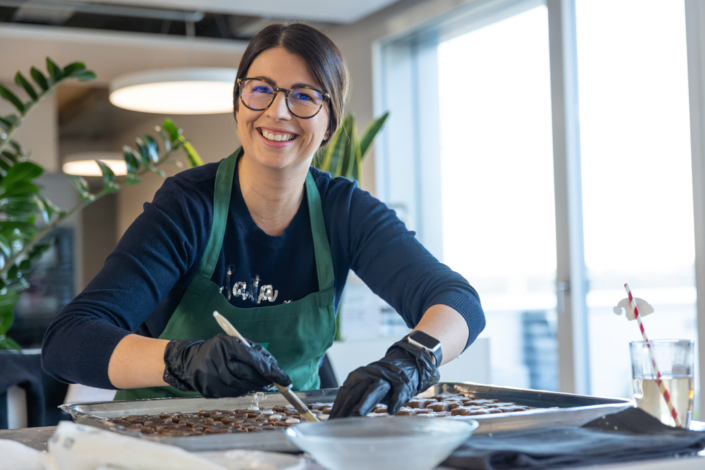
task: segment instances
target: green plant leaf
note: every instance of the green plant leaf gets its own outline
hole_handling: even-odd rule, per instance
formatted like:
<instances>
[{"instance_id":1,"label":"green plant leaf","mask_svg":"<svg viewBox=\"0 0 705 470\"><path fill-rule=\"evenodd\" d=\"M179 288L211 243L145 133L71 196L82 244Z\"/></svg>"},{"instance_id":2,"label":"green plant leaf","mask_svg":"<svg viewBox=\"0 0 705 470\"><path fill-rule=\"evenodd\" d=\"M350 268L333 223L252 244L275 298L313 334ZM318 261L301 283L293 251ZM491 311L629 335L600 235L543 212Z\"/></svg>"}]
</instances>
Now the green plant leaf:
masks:
<instances>
[{"instance_id":1,"label":"green plant leaf","mask_svg":"<svg viewBox=\"0 0 705 470\"><path fill-rule=\"evenodd\" d=\"M104 186L107 184L113 183L115 180L115 175L112 169L106 164L100 160L95 160L101 169Z\"/></svg>"},{"instance_id":2,"label":"green plant leaf","mask_svg":"<svg viewBox=\"0 0 705 470\"><path fill-rule=\"evenodd\" d=\"M103 187L107 192L112 193L118 192L120 189L120 185L115 182L115 175L111 168L103 162L99 160L95 160L100 167L101 171L103 175Z\"/></svg>"},{"instance_id":3,"label":"green plant leaf","mask_svg":"<svg viewBox=\"0 0 705 470\"><path fill-rule=\"evenodd\" d=\"M54 215L62 211L55 205L43 194L40 193L36 195L41 201L43 206L41 212L43 217L46 224L50 223Z\"/></svg>"},{"instance_id":4,"label":"green plant leaf","mask_svg":"<svg viewBox=\"0 0 705 470\"><path fill-rule=\"evenodd\" d=\"M89 187L85 179L79 176L75 175L70 175L68 174L66 175L77 190L83 202L94 200L94 195L90 194Z\"/></svg>"},{"instance_id":5,"label":"green plant leaf","mask_svg":"<svg viewBox=\"0 0 705 470\"><path fill-rule=\"evenodd\" d=\"M22 115L25 110L25 106L22 102L14 93L4 86L0 85L0 96L11 103Z\"/></svg>"},{"instance_id":6,"label":"green plant leaf","mask_svg":"<svg viewBox=\"0 0 705 470\"><path fill-rule=\"evenodd\" d=\"M19 234L24 235L34 229L36 232L36 228L34 225L24 221L0 221L0 232L6 232L11 233L16 230Z\"/></svg>"},{"instance_id":7,"label":"green plant leaf","mask_svg":"<svg viewBox=\"0 0 705 470\"><path fill-rule=\"evenodd\" d=\"M182 130L177 128L177 127L173 121L169 119L165 119L162 126L163 128L168 134L172 142L177 141Z\"/></svg>"},{"instance_id":8,"label":"green plant leaf","mask_svg":"<svg viewBox=\"0 0 705 470\"><path fill-rule=\"evenodd\" d=\"M167 134L160 126L156 126L155 129L157 131L161 138L164 145L165 150L167 153L171 151L171 142Z\"/></svg>"},{"instance_id":9,"label":"green plant leaf","mask_svg":"<svg viewBox=\"0 0 705 470\"><path fill-rule=\"evenodd\" d=\"M26 161L24 162L20 162L14 165L0 183L0 185L8 190L11 186L20 181L26 181L34 179L42 175L43 171L42 167L31 162Z\"/></svg>"},{"instance_id":10,"label":"green plant leaf","mask_svg":"<svg viewBox=\"0 0 705 470\"><path fill-rule=\"evenodd\" d=\"M158 143L149 135L144 135L144 141L147 148L148 155L152 163L156 163L159 162L160 157Z\"/></svg>"},{"instance_id":11,"label":"green plant leaf","mask_svg":"<svg viewBox=\"0 0 705 470\"><path fill-rule=\"evenodd\" d=\"M7 161L12 165L16 165L19 161L16 155L8 151L2 151L0 154Z\"/></svg>"},{"instance_id":12,"label":"green plant leaf","mask_svg":"<svg viewBox=\"0 0 705 470\"><path fill-rule=\"evenodd\" d=\"M47 79L41 71L34 67L32 67L30 71L30 75L43 91L47 91L49 88L49 84Z\"/></svg>"},{"instance_id":13,"label":"green plant leaf","mask_svg":"<svg viewBox=\"0 0 705 470\"><path fill-rule=\"evenodd\" d=\"M33 261L38 260L45 252L51 248L55 240L51 239L45 243L38 244L33 247L30 251L28 255L28 260Z\"/></svg>"},{"instance_id":14,"label":"green plant leaf","mask_svg":"<svg viewBox=\"0 0 705 470\"><path fill-rule=\"evenodd\" d=\"M40 210L37 201L34 199L29 199L25 197L0 197L0 207L4 213L5 213L14 220L18 218L24 219L35 216Z\"/></svg>"},{"instance_id":15,"label":"green plant leaf","mask_svg":"<svg viewBox=\"0 0 705 470\"><path fill-rule=\"evenodd\" d=\"M60 81L63 77L62 69L53 61L47 56L46 63L48 72L54 83Z\"/></svg>"},{"instance_id":16,"label":"green plant leaf","mask_svg":"<svg viewBox=\"0 0 705 470\"><path fill-rule=\"evenodd\" d=\"M75 74L79 74L83 72L86 68L85 63L81 62L73 62L63 68L63 76L71 76Z\"/></svg>"},{"instance_id":17,"label":"green plant leaf","mask_svg":"<svg viewBox=\"0 0 705 470\"><path fill-rule=\"evenodd\" d=\"M12 114L13 115L8 115L4 117L0 117L0 127L1 127L6 131L10 129L15 123L18 119L16 115Z\"/></svg>"},{"instance_id":18,"label":"green plant leaf","mask_svg":"<svg viewBox=\"0 0 705 470\"><path fill-rule=\"evenodd\" d=\"M19 156L24 155L24 151L20 144L16 141L15 140L11 140L10 139L9 144L15 150L16 154L21 155Z\"/></svg>"},{"instance_id":19,"label":"green plant leaf","mask_svg":"<svg viewBox=\"0 0 705 470\"><path fill-rule=\"evenodd\" d=\"M19 271L19 270L17 265L13 265L8 272L7 277L8 280L15 281L19 278L21 277Z\"/></svg>"},{"instance_id":20,"label":"green plant leaf","mask_svg":"<svg viewBox=\"0 0 705 470\"><path fill-rule=\"evenodd\" d=\"M38 186L28 181L18 181L6 189L4 193L0 193L1 198L16 197L30 197L39 194L40 190ZM4 187L1 182L0 184L0 189L1 191Z\"/></svg>"},{"instance_id":21,"label":"green plant leaf","mask_svg":"<svg viewBox=\"0 0 705 470\"><path fill-rule=\"evenodd\" d=\"M20 297L16 295L5 294L0 296L0 335L5 335L12 325L14 320L14 309L16 304Z\"/></svg>"},{"instance_id":22,"label":"green plant leaf","mask_svg":"<svg viewBox=\"0 0 705 470\"><path fill-rule=\"evenodd\" d=\"M337 174L350 179L352 178L352 171L356 154L357 144L356 127L354 117L351 113L348 119L344 120L343 127L344 136L343 139L345 143L342 155L338 162Z\"/></svg>"},{"instance_id":23,"label":"green plant leaf","mask_svg":"<svg viewBox=\"0 0 705 470\"><path fill-rule=\"evenodd\" d=\"M0 234L0 249L6 258L7 259L9 259L12 255L12 250L10 241L4 235Z\"/></svg>"},{"instance_id":24,"label":"green plant leaf","mask_svg":"<svg viewBox=\"0 0 705 470\"><path fill-rule=\"evenodd\" d=\"M8 337L4 337L0 336L0 350L6 350L13 349L19 351L17 352L22 352L22 350L18 343L15 342L12 338Z\"/></svg>"},{"instance_id":25,"label":"green plant leaf","mask_svg":"<svg viewBox=\"0 0 705 470\"><path fill-rule=\"evenodd\" d=\"M203 161L200 156L192 145L188 141L184 139L182 142L184 151L185 151L187 157L187 161L190 168L203 165Z\"/></svg>"},{"instance_id":26,"label":"green plant leaf","mask_svg":"<svg viewBox=\"0 0 705 470\"><path fill-rule=\"evenodd\" d=\"M140 176L137 175L133 173L128 173L126 179L128 183L128 184L133 185L140 183L141 179Z\"/></svg>"},{"instance_id":27,"label":"green plant leaf","mask_svg":"<svg viewBox=\"0 0 705 470\"><path fill-rule=\"evenodd\" d=\"M140 167L140 157L135 150L128 146L123 146L123 156L126 163L128 174L133 174L139 171Z\"/></svg>"},{"instance_id":28,"label":"green plant leaf","mask_svg":"<svg viewBox=\"0 0 705 470\"><path fill-rule=\"evenodd\" d=\"M352 114L348 114L344 119L340 129L340 137L336 145L336 151L331 162L331 174L336 177L339 176L348 176L344 174L345 163L349 156L345 154L349 152L349 146L351 142L352 132L351 130L354 125L354 118Z\"/></svg>"},{"instance_id":29,"label":"green plant leaf","mask_svg":"<svg viewBox=\"0 0 705 470\"><path fill-rule=\"evenodd\" d=\"M320 149L322 152L320 156L320 160L316 166L323 171L326 171L330 173L330 163L332 160L336 145L340 139L340 133L339 128L329 141L328 145L324 149Z\"/></svg>"},{"instance_id":30,"label":"green plant leaf","mask_svg":"<svg viewBox=\"0 0 705 470\"><path fill-rule=\"evenodd\" d=\"M149 152L147 146L141 138L135 138L136 144L138 150L142 165L148 167L151 163Z\"/></svg>"},{"instance_id":31,"label":"green plant leaf","mask_svg":"<svg viewBox=\"0 0 705 470\"><path fill-rule=\"evenodd\" d=\"M361 154L361 159L365 159L364 158L374 139L385 123L389 115L388 111L381 116L370 123L361 136L359 145Z\"/></svg>"},{"instance_id":32,"label":"green plant leaf","mask_svg":"<svg viewBox=\"0 0 705 470\"><path fill-rule=\"evenodd\" d=\"M38 99L38 95L32 86L23 75L18 71L15 76L15 82L24 89L33 101L35 101Z\"/></svg>"},{"instance_id":33,"label":"green plant leaf","mask_svg":"<svg viewBox=\"0 0 705 470\"><path fill-rule=\"evenodd\" d=\"M89 81L94 79L98 76L92 71L86 71L81 73L72 75L74 76L71 77L80 81Z\"/></svg>"}]
</instances>

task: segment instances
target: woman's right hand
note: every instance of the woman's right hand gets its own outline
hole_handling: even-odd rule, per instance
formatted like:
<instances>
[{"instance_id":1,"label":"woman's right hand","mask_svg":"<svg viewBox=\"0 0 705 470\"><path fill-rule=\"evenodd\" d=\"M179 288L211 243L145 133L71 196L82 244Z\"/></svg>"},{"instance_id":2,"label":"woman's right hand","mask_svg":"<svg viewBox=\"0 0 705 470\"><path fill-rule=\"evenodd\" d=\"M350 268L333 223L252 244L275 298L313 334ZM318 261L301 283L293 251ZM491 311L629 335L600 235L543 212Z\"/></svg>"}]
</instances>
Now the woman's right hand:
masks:
<instances>
[{"instance_id":1,"label":"woman's right hand","mask_svg":"<svg viewBox=\"0 0 705 470\"><path fill-rule=\"evenodd\" d=\"M252 391L262 391L272 383L288 386L291 382L289 376L278 366L275 358L259 344L251 342L251 346L247 347L236 338L225 335L217 335L207 340L172 340L167 344L164 354L165 369L164 374L164 381L182 391L196 391L209 398L242 396Z\"/></svg>"}]
</instances>

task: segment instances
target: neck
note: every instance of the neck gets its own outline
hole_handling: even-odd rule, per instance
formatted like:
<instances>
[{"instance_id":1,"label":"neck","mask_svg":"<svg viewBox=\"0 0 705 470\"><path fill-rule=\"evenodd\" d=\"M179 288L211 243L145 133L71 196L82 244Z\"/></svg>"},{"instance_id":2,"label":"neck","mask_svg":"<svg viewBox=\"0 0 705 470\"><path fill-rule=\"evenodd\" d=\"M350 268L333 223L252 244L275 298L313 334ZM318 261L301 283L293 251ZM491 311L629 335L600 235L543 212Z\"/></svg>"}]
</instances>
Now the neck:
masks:
<instances>
[{"instance_id":1,"label":"neck","mask_svg":"<svg viewBox=\"0 0 705 470\"><path fill-rule=\"evenodd\" d=\"M241 191L248 210L256 225L270 236L280 236L289 225L299 208L303 196L305 179L309 168L303 165L299 168L288 168L283 170L264 167L245 154L238 160L238 174Z\"/></svg>"}]
</instances>

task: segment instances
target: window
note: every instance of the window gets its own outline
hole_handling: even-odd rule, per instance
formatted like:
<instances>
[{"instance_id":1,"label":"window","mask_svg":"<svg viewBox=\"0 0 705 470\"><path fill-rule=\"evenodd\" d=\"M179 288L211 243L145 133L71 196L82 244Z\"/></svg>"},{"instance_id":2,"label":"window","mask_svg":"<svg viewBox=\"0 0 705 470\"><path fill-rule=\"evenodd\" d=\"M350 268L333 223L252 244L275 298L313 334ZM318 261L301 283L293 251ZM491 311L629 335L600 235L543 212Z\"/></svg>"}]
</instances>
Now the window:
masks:
<instances>
[{"instance_id":1,"label":"window","mask_svg":"<svg viewBox=\"0 0 705 470\"><path fill-rule=\"evenodd\" d=\"M705 240L705 232L705 203L705 192L691 182L705 180L705 104L705 50L700 31L705 30L705 9L696 1L622 0L488 0L468 3L411 31L380 41L376 57L376 109L393 113L378 147L378 192L389 205L402 209L408 224L437 257L464 275L478 289L489 320L485 335L492 341L494 384L556 388L555 370L558 361L558 390L612 396L630 396L628 341L641 339L636 325L614 315L611 308L624 297L623 283L628 282L637 296L648 300L658 311L644 322L653 339L671 337L694 339L705 334L705 321L697 322L696 290L705 290L705 275L696 282L694 268L705 274ZM705 346L698 345L700 359L705 358Z\"/></svg>"},{"instance_id":2,"label":"window","mask_svg":"<svg viewBox=\"0 0 705 470\"><path fill-rule=\"evenodd\" d=\"M439 43L438 54L442 236L443 261L467 278L480 294L488 320L484 335L491 340L492 382L506 385L556 390L558 386L555 329L555 289L556 261L548 35L547 11L543 5Z\"/></svg>"},{"instance_id":3,"label":"window","mask_svg":"<svg viewBox=\"0 0 705 470\"><path fill-rule=\"evenodd\" d=\"M643 322L650 339L680 338L696 340L696 330L693 207L685 15L683 2L651 0L577 0L577 28L585 259L589 283L587 299L589 324L591 390L595 395L632 397L628 342L642 339L637 324L615 316L611 308L626 294L621 285L628 281L635 295L649 301L656 311Z\"/></svg>"}]
</instances>

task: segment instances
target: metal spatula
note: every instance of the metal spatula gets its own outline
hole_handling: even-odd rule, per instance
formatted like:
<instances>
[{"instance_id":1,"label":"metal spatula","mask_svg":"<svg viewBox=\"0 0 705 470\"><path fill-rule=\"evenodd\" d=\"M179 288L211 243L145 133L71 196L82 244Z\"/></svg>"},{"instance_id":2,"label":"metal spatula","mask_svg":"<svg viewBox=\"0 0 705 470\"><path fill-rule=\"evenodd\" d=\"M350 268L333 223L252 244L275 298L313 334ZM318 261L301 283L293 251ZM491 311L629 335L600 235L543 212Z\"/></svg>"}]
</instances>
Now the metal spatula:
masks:
<instances>
[{"instance_id":1,"label":"metal spatula","mask_svg":"<svg viewBox=\"0 0 705 470\"><path fill-rule=\"evenodd\" d=\"M274 384L287 401L301 414L304 419L310 422L317 422L319 421L310 411L307 407L289 388L279 384L274 383ZM226 318L216 311L212 314L220 326L228 335L238 338L245 346L250 347L249 343Z\"/></svg>"}]
</instances>

